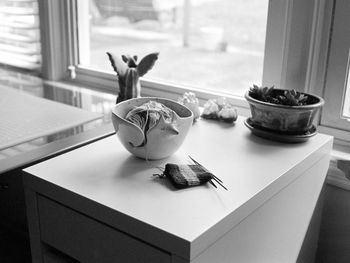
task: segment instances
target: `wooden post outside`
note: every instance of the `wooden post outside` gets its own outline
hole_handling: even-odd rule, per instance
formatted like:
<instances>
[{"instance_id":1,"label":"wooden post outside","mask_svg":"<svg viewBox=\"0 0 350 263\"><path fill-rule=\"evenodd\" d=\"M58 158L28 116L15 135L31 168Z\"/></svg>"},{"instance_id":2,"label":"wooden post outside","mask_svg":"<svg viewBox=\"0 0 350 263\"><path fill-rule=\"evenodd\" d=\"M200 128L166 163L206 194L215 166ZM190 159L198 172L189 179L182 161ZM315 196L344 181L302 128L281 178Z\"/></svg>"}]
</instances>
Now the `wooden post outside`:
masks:
<instances>
[{"instance_id":1,"label":"wooden post outside","mask_svg":"<svg viewBox=\"0 0 350 263\"><path fill-rule=\"evenodd\" d=\"M188 47L189 45L189 40L190 22L191 4L191 0L184 0L183 13L183 45L184 47Z\"/></svg>"}]
</instances>

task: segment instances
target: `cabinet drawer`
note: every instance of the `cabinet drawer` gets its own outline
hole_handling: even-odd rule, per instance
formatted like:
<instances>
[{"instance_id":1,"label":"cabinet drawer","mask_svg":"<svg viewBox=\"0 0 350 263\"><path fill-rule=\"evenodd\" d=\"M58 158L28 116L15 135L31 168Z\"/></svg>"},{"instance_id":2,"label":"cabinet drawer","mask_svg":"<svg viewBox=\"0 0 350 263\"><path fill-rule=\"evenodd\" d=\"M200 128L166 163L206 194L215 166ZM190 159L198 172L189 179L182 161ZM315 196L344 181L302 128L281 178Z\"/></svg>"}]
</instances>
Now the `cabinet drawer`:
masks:
<instances>
[{"instance_id":1,"label":"cabinet drawer","mask_svg":"<svg viewBox=\"0 0 350 263\"><path fill-rule=\"evenodd\" d=\"M169 254L106 225L80 213L44 197L38 195L38 205L40 224L41 240L68 255L82 262L139 262L150 262L154 263L161 262L170 262L171 258Z\"/></svg>"}]
</instances>

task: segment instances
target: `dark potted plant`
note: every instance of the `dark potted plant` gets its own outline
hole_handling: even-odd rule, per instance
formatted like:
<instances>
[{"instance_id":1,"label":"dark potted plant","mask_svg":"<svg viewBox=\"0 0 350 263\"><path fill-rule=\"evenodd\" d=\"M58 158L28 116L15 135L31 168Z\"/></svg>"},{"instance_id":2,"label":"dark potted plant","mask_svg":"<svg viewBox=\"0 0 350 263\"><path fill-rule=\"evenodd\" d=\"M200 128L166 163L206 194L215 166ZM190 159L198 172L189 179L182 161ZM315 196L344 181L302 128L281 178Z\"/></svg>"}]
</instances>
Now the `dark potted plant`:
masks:
<instances>
[{"instance_id":1,"label":"dark potted plant","mask_svg":"<svg viewBox=\"0 0 350 263\"><path fill-rule=\"evenodd\" d=\"M246 92L245 97L250 106L251 114L250 122L256 127L269 131L282 134L299 135L307 133L315 129L314 119L317 115L324 104L324 100L320 97L315 95L299 92L292 90L275 89L274 87L259 87L255 85Z\"/></svg>"}]
</instances>

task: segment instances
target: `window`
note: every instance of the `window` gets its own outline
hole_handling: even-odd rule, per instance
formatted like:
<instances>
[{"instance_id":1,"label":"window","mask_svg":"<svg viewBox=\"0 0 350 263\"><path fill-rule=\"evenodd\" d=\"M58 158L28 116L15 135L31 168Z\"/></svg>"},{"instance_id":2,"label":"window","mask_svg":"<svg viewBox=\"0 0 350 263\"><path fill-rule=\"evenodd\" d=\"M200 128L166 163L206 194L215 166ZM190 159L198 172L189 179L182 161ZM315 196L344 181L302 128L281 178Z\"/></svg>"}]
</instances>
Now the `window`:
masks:
<instances>
[{"instance_id":1,"label":"window","mask_svg":"<svg viewBox=\"0 0 350 263\"><path fill-rule=\"evenodd\" d=\"M262 83L265 36L267 17L268 0L172 0L144 0L120 1L94 0L86 1L78 1L78 38L79 46L78 59L81 66L109 71L112 69L106 55L106 50L119 56L123 54L138 55L143 56L151 52L160 51L160 56L153 69L146 75L147 79L175 85L179 84L204 90L220 91L242 96L248 87L255 83Z\"/></svg>"},{"instance_id":2,"label":"window","mask_svg":"<svg viewBox=\"0 0 350 263\"><path fill-rule=\"evenodd\" d=\"M220 77L216 77L214 69L227 70L226 79L231 75L235 77L236 67L217 65L215 58L219 56L224 57L228 55L223 50L235 50L232 43L225 39L223 32L219 27L200 26L194 27L188 22L190 29L182 30L182 34L177 34L179 41L188 46L191 51L191 43L197 48L196 43L191 42L191 37L186 38L184 33L189 32L187 36L198 36L203 37L203 27L206 40L208 35L221 37L208 38L214 40L202 46L202 54L213 58L210 63L214 64L209 70L212 74L203 74L204 70L192 71L193 79L201 79L205 75L209 75L213 83L200 85L177 82L174 76L176 83L156 80L143 79L142 83L144 94L159 96L166 95L171 98L176 98L186 90L193 89L199 98L204 100L221 92L234 100L240 106L248 108L242 97L243 93L253 82L280 87L295 88L304 87L305 75L305 68L308 62L309 39L313 17L314 1L290 0L249 1L238 1L234 3L239 3L248 8L247 3L252 5L249 9L250 13L258 13L260 18L250 19L256 24L258 19L264 26L266 22L266 41L262 41L265 29L259 29L256 38L260 39L258 44L252 42L243 56L249 56L242 65L245 70L237 70L246 74L242 81L230 81L232 85L219 85ZM66 1L40 0L45 30L44 42L48 41L50 48L45 54L48 59L44 68L49 72L45 74L51 81L74 76L76 81L97 87L115 90L116 80L112 71L104 71L110 67L103 51L100 59L104 64L104 68L96 63L91 53L95 49L91 44L90 37L92 29L83 30L92 23L84 23L90 18L100 31L107 31L103 26L98 26L99 21L99 15L93 15L95 11L89 11L88 5L82 3L78 0ZM183 15L188 10L195 10L199 8L186 9L186 3L230 3L234 1L187 0L183 4L174 6L182 11ZM162 72L161 59L158 60L156 66L147 77L157 79L157 70ZM184 65L176 65L177 57L174 59L163 59L163 63L176 64L173 68L177 70ZM250 24L245 21L246 25L240 29L240 35ZM262 14L266 13L267 3L268 7L267 21ZM123 1L107 1L103 3L114 3ZM201 62L192 67L200 67L203 63ZM264 49L264 57L261 56L261 49ZM107 8L117 12L118 8ZM300 26L305 30L300 34ZM145 53L155 49L145 49ZM189 60L185 65L191 65L191 60ZM186 54L187 50L182 48L185 52L179 54ZM260 56L259 63L255 59ZM237 93L231 92L236 88ZM213 5L208 9L215 9ZM233 18L229 18L227 25ZM250 37L255 34L249 32ZM114 42L109 45L114 47ZM149 34L152 36L161 34ZM131 3L136 1L126 1Z\"/></svg>"},{"instance_id":3,"label":"window","mask_svg":"<svg viewBox=\"0 0 350 263\"><path fill-rule=\"evenodd\" d=\"M236 95L231 91L227 93L222 85L215 85L218 78L213 72L210 76L215 83L198 87L177 82L170 83L157 80L142 79L143 95L154 96L166 96L170 98L178 98L184 91L193 90L202 102L213 96L224 95L234 101L239 108L239 114L248 114L248 106L242 96L243 91L247 90L251 83L262 83L266 85L275 85L276 87L303 88L305 79L305 68L308 62L308 54L309 38L313 16L313 1L291 0L269 0L266 31L266 36L264 56L259 63L263 63L263 71L261 75L261 65L252 69L246 66L245 78L239 85L233 80L227 90L236 88ZM42 16L44 33L43 38L44 48L49 47L45 52L44 68L44 76L51 80L69 79L71 77L75 77L74 81L102 89L115 90L116 78L112 71L106 71L100 67L92 68L90 64L94 64L89 53L91 49L90 30L78 30L91 24L83 22L88 21L89 11L86 4L80 5L79 0L73 0L69 1L39 0ZM162 70L159 59L156 66L147 77L156 79L157 70ZM226 56L224 52L211 51L205 50L209 56ZM227 79L230 74L235 76L236 67L223 67L228 70ZM105 69L110 67L103 51L101 57L105 64ZM193 79L202 78L203 73L200 69L197 74L193 74ZM237 3L260 3L266 1L237 1ZM215 41L206 47L220 47L221 45L213 45L221 42ZM219 35L217 28L210 35ZM303 34L299 34L300 26L304 29ZM246 65L250 65L253 60L248 59ZM259 12L251 7L250 12ZM196 2L215 2L206 0ZM91 20L95 20L91 11ZM191 44L191 38L186 40ZM105 1L109 3L119 1ZM214 1L218 3L227 1ZM163 63L168 61L165 57ZM252 77L255 73L256 79ZM180 64L176 69L181 68ZM182 36L182 40L187 39ZM260 43L260 48L264 45Z\"/></svg>"}]
</instances>

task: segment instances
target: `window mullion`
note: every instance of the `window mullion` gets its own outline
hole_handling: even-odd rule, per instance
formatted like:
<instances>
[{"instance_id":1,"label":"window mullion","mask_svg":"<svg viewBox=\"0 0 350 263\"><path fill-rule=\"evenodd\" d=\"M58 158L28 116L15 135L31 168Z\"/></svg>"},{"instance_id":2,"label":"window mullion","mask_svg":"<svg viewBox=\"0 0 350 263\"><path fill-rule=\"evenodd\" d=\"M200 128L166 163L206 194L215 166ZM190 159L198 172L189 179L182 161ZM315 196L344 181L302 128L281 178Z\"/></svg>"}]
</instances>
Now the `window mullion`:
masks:
<instances>
[{"instance_id":1,"label":"window mullion","mask_svg":"<svg viewBox=\"0 0 350 263\"><path fill-rule=\"evenodd\" d=\"M42 54L43 60L42 65L42 78L49 80L62 80L68 75L69 58L68 34L67 16L66 7L69 1L45 0L39 0L40 25L41 29Z\"/></svg>"},{"instance_id":2,"label":"window mullion","mask_svg":"<svg viewBox=\"0 0 350 263\"><path fill-rule=\"evenodd\" d=\"M315 94L322 97L324 96L324 91L326 71L327 67L328 51L330 43L330 35L332 20L332 16L334 1L324 0L316 1L316 6L314 14L313 28L312 33L312 39L310 45L309 63L308 68L305 86L305 91Z\"/></svg>"},{"instance_id":3,"label":"window mullion","mask_svg":"<svg viewBox=\"0 0 350 263\"><path fill-rule=\"evenodd\" d=\"M292 1L280 0L270 0L268 8L268 15L266 35L265 46L264 62L263 71L263 85L270 86L281 87L283 81L282 76L285 69L286 44L286 40L288 27L288 23L289 19L288 13L291 9L291 5Z\"/></svg>"}]
</instances>

